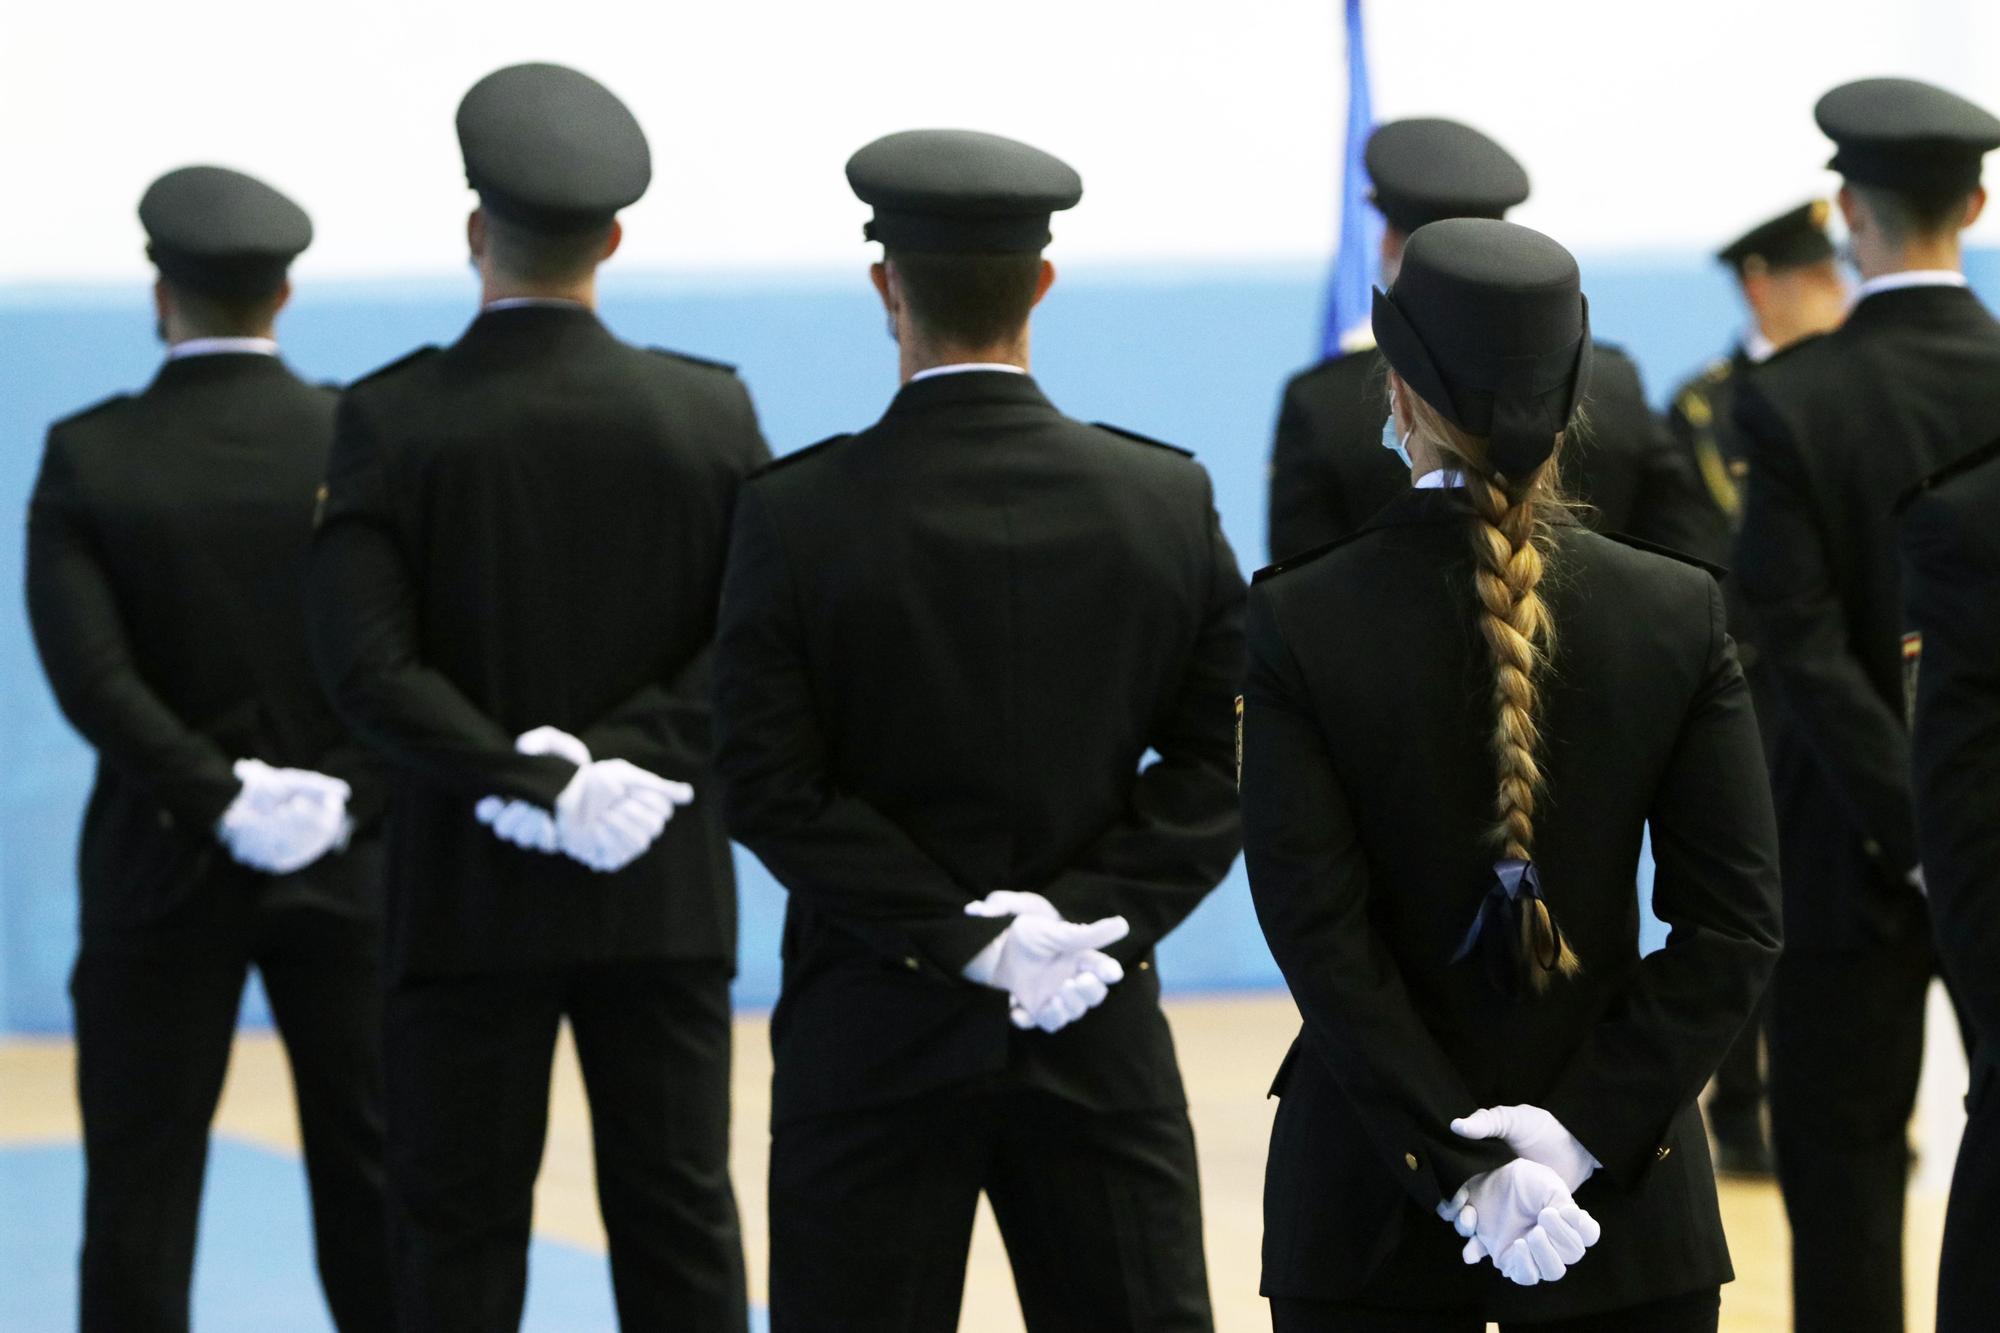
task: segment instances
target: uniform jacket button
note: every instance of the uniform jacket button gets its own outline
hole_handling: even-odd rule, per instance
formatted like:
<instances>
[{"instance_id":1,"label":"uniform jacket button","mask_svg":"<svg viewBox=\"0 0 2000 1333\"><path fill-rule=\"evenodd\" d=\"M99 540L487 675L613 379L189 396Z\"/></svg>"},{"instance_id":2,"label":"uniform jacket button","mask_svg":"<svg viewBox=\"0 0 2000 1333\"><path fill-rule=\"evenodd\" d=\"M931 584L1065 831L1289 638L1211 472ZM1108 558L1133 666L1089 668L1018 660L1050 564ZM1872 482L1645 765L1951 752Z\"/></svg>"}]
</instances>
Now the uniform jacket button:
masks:
<instances>
[{"instance_id":1,"label":"uniform jacket button","mask_svg":"<svg viewBox=\"0 0 2000 1333\"><path fill-rule=\"evenodd\" d=\"M1141 960L1137 965L1138 969L1142 971L1146 970L1150 970L1150 961L1146 960Z\"/></svg>"},{"instance_id":2,"label":"uniform jacket button","mask_svg":"<svg viewBox=\"0 0 2000 1333\"><path fill-rule=\"evenodd\" d=\"M1419 1166L1419 1158L1413 1153L1406 1153L1404 1158L1407 1168L1413 1171L1417 1170Z\"/></svg>"},{"instance_id":3,"label":"uniform jacket button","mask_svg":"<svg viewBox=\"0 0 2000 1333\"><path fill-rule=\"evenodd\" d=\"M915 956L908 956L903 960L904 964L908 970L915 971L920 970L920 962Z\"/></svg>"},{"instance_id":4,"label":"uniform jacket button","mask_svg":"<svg viewBox=\"0 0 2000 1333\"><path fill-rule=\"evenodd\" d=\"M174 826L174 818L171 812L166 810L160 810L158 818L160 827L164 829L172 829Z\"/></svg>"}]
</instances>

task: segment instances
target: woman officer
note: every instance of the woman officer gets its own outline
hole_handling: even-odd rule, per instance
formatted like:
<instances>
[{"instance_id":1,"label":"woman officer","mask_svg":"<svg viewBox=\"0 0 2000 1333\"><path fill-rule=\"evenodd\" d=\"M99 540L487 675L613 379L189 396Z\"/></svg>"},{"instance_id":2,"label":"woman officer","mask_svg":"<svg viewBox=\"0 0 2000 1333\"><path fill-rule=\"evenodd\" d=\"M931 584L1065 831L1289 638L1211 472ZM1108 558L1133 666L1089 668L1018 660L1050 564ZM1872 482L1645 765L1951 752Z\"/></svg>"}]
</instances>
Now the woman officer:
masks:
<instances>
[{"instance_id":1,"label":"woman officer","mask_svg":"<svg viewBox=\"0 0 2000 1333\"><path fill-rule=\"evenodd\" d=\"M1376 294L1373 328L1389 369L1391 447L1406 453L1416 484L1353 537L1261 574L1252 595L1240 757L1247 859L1259 920L1305 1020L1272 1090L1282 1097L1268 1157L1263 1285L1279 1333L1301 1330L1589 1330L1713 1330L1729 1264L1696 1096L1751 1013L1778 954L1776 837L1755 722L1714 579L1701 568L1592 534L1568 516L1555 473L1588 374L1589 324L1574 259L1549 237L1506 222L1460 218L1415 231L1392 291ZM1665 947L1641 959L1635 873L1648 823L1657 864L1653 907L1672 929Z\"/></svg>"}]
</instances>

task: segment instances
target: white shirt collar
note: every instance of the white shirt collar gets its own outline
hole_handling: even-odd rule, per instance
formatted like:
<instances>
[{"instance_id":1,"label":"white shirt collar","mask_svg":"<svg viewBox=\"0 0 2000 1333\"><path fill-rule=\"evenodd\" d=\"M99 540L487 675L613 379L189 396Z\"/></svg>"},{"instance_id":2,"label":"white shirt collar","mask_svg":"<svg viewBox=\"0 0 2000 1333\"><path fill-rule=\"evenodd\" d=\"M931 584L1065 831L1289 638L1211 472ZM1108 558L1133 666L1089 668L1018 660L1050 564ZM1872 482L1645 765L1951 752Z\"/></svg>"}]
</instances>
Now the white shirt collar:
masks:
<instances>
[{"instance_id":1,"label":"white shirt collar","mask_svg":"<svg viewBox=\"0 0 2000 1333\"><path fill-rule=\"evenodd\" d=\"M1008 363L957 363L928 368L912 375L909 382L913 383L924 379L948 375L973 372L999 372L1022 375L1028 374L1025 368Z\"/></svg>"},{"instance_id":2,"label":"white shirt collar","mask_svg":"<svg viewBox=\"0 0 2000 1333\"><path fill-rule=\"evenodd\" d=\"M1857 301L1879 293L1906 288L1932 286L1961 288L1969 286L1965 275L1957 270L1908 270L1880 275L1861 283L1856 293Z\"/></svg>"},{"instance_id":3,"label":"white shirt collar","mask_svg":"<svg viewBox=\"0 0 2000 1333\"><path fill-rule=\"evenodd\" d=\"M217 354L250 354L276 357L279 353L279 345L275 340L261 337L236 337L224 336L188 339L172 345L167 349L167 359L174 360Z\"/></svg>"},{"instance_id":4,"label":"white shirt collar","mask_svg":"<svg viewBox=\"0 0 2000 1333\"><path fill-rule=\"evenodd\" d=\"M1439 468L1427 473L1412 482L1413 489L1423 490L1463 489L1466 483L1462 472L1455 469Z\"/></svg>"},{"instance_id":5,"label":"white shirt collar","mask_svg":"<svg viewBox=\"0 0 2000 1333\"><path fill-rule=\"evenodd\" d=\"M1753 364L1761 364L1775 354L1778 349L1775 343L1754 326L1746 331L1741 344L1745 356Z\"/></svg>"},{"instance_id":6,"label":"white shirt collar","mask_svg":"<svg viewBox=\"0 0 2000 1333\"><path fill-rule=\"evenodd\" d=\"M564 298L523 296L499 298L485 304L481 313L524 308L568 308L585 309L584 303Z\"/></svg>"}]
</instances>

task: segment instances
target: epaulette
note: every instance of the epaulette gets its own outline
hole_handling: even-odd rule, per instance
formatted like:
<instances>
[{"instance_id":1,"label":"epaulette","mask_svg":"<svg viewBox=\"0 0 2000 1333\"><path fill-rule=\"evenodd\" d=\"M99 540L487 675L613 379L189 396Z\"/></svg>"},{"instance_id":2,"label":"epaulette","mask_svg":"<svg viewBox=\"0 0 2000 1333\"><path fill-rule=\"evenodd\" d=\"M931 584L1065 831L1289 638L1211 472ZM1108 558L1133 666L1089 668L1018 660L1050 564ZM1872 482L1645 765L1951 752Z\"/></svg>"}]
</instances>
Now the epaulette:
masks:
<instances>
[{"instance_id":1,"label":"epaulette","mask_svg":"<svg viewBox=\"0 0 2000 1333\"><path fill-rule=\"evenodd\" d=\"M838 434L777 457L763 465L750 474L751 480L787 467L842 441L852 438L851 434Z\"/></svg>"},{"instance_id":2,"label":"epaulette","mask_svg":"<svg viewBox=\"0 0 2000 1333\"><path fill-rule=\"evenodd\" d=\"M1287 557L1255 572L1252 578L1253 586L1313 562L1330 552L1352 542L1365 533L1374 530L1372 526L1364 526L1343 536Z\"/></svg>"},{"instance_id":3,"label":"epaulette","mask_svg":"<svg viewBox=\"0 0 2000 1333\"><path fill-rule=\"evenodd\" d=\"M1726 568L1677 549L1619 532L1605 532L1600 535L1626 546L1652 554L1661 556L1702 569L1719 580L1726 579L1729 572Z\"/></svg>"},{"instance_id":4,"label":"epaulette","mask_svg":"<svg viewBox=\"0 0 2000 1333\"><path fill-rule=\"evenodd\" d=\"M1094 425L1098 428L1133 441L1172 452L1191 459L1195 457L1193 451L1120 427L1102 422L1095 422Z\"/></svg>"},{"instance_id":5,"label":"epaulette","mask_svg":"<svg viewBox=\"0 0 2000 1333\"><path fill-rule=\"evenodd\" d=\"M1710 390L1728 380L1734 373L1734 364L1729 358L1715 358L1683 383L1674 396L1674 405L1697 426L1707 426L1711 415L1707 395Z\"/></svg>"},{"instance_id":6,"label":"epaulette","mask_svg":"<svg viewBox=\"0 0 2000 1333\"><path fill-rule=\"evenodd\" d=\"M1946 464L1905 490L1897 499L1894 512L1899 515L1925 493L1965 473L1972 471L2000 456L2000 439L1996 439Z\"/></svg>"},{"instance_id":7,"label":"epaulette","mask_svg":"<svg viewBox=\"0 0 2000 1333\"><path fill-rule=\"evenodd\" d=\"M440 350L436 344L428 344L419 347L406 354L355 379L346 386L350 389L386 377L420 360L427 358Z\"/></svg>"},{"instance_id":8,"label":"epaulette","mask_svg":"<svg viewBox=\"0 0 2000 1333\"><path fill-rule=\"evenodd\" d=\"M132 394L120 392L108 396L92 404L53 422L50 427L51 432L76 424L131 400Z\"/></svg>"},{"instance_id":9,"label":"epaulette","mask_svg":"<svg viewBox=\"0 0 2000 1333\"><path fill-rule=\"evenodd\" d=\"M738 374L738 367L733 364L670 349L655 346L648 349L654 353L699 367L720 371L733 376Z\"/></svg>"}]
</instances>

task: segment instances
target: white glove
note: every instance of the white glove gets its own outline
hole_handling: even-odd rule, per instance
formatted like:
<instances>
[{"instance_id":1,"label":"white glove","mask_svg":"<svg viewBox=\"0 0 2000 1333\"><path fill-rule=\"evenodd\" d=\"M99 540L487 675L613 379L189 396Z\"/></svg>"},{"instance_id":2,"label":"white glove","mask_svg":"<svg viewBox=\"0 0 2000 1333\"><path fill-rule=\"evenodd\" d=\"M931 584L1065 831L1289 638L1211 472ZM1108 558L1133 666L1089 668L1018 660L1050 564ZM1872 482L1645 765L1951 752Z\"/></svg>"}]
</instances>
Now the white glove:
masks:
<instances>
[{"instance_id":1,"label":"white glove","mask_svg":"<svg viewBox=\"0 0 2000 1333\"><path fill-rule=\"evenodd\" d=\"M1530 1104L1483 1108L1451 1122L1450 1129L1461 1137L1474 1140L1497 1139L1504 1141L1517 1156L1553 1169L1572 1194L1602 1165L1550 1112Z\"/></svg>"},{"instance_id":2,"label":"white glove","mask_svg":"<svg viewBox=\"0 0 2000 1333\"><path fill-rule=\"evenodd\" d=\"M676 809L695 799L692 786L655 775L621 759L597 760L581 768L557 799L554 816L559 850L595 870L606 873L619 871L645 852L663 831Z\"/></svg>"},{"instance_id":3,"label":"white glove","mask_svg":"<svg viewBox=\"0 0 2000 1333\"><path fill-rule=\"evenodd\" d=\"M475 808L475 817L483 824L490 825L497 836L524 849L552 854L559 849L554 815L529 801L490 796L481 800ZM581 768L591 763L590 751L581 740L555 727L542 726L523 733L516 741L517 752L528 755L554 755L568 760Z\"/></svg>"},{"instance_id":4,"label":"white glove","mask_svg":"<svg viewBox=\"0 0 2000 1333\"><path fill-rule=\"evenodd\" d=\"M1057 920L1062 919L1059 910L1043 895L1029 891L997 890L990 893L983 899L967 905L965 914L987 918L995 918L1005 916L1029 916Z\"/></svg>"},{"instance_id":5,"label":"white glove","mask_svg":"<svg viewBox=\"0 0 2000 1333\"><path fill-rule=\"evenodd\" d=\"M1524 1286L1559 1280L1601 1236L1601 1229L1590 1214L1577 1205L1553 1169L1519 1157L1500 1168L1474 1176L1463 1185L1451 1201L1439 1205L1438 1211L1467 1241L1461 1256L1468 1265L1490 1256L1498 1270L1511 1281Z\"/></svg>"},{"instance_id":6,"label":"white glove","mask_svg":"<svg viewBox=\"0 0 2000 1333\"><path fill-rule=\"evenodd\" d=\"M1120 916L1087 923L1064 922L1049 906L1047 914L1015 915L1007 930L966 964L962 974L972 982L1006 991L1010 996L1010 1019L1017 1028L1037 1027L1046 1032L1055 1032L1104 1001L1111 986L1123 979L1123 966L1100 950L1129 934L1129 924ZM988 907L989 899L967 905L966 914L985 917L1007 914ZM1019 896L1047 904L1039 895L1024 894Z\"/></svg>"},{"instance_id":7,"label":"white glove","mask_svg":"<svg viewBox=\"0 0 2000 1333\"><path fill-rule=\"evenodd\" d=\"M287 875L298 871L346 844L353 828L346 809L352 790L345 781L309 770L272 767L257 759L242 759L232 767L243 787L217 823L217 836L237 862L271 875Z\"/></svg>"}]
</instances>

